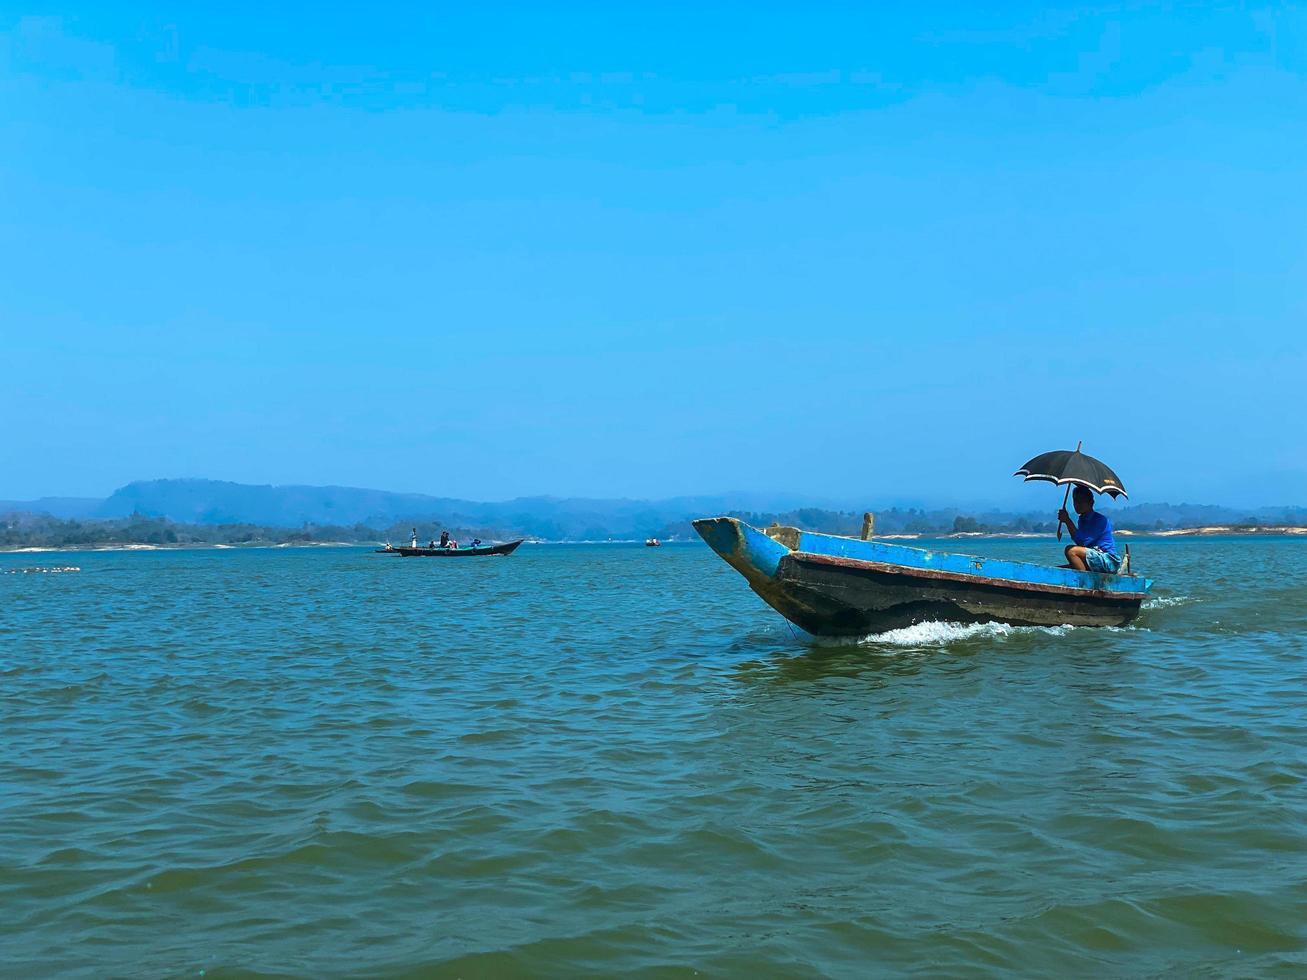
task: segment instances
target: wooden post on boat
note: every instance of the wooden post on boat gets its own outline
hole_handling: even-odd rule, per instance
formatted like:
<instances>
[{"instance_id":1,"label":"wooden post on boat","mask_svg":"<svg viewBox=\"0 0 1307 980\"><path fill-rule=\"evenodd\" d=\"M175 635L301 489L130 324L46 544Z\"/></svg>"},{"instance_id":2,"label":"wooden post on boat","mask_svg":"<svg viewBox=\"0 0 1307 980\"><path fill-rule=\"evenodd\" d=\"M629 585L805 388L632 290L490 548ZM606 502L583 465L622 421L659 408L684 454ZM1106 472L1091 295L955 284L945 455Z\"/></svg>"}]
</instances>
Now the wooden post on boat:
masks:
<instances>
[{"instance_id":1,"label":"wooden post on boat","mask_svg":"<svg viewBox=\"0 0 1307 980\"><path fill-rule=\"evenodd\" d=\"M865 512L863 516L863 521L861 533L861 540L869 540L874 533L875 516L873 512Z\"/></svg>"}]
</instances>

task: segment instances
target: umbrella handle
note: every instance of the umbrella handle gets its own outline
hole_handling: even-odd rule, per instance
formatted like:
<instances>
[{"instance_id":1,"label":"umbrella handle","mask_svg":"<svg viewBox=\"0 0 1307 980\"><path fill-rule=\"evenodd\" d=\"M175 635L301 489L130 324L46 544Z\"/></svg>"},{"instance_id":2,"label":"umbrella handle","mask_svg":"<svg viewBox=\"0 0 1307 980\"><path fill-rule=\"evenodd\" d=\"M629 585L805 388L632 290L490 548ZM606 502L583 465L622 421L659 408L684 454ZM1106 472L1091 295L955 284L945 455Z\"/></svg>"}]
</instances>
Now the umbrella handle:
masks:
<instances>
[{"instance_id":1,"label":"umbrella handle","mask_svg":"<svg viewBox=\"0 0 1307 980\"><path fill-rule=\"evenodd\" d=\"M1059 542L1062 538L1063 530L1064 526L1059 516L1057 531L1057 539ZM1064 501L1062 510L1065 510L1071 490L1071 484L1068 484L1064 495ZM1083 444L1081 439L1077 444L1076 452L1079 453Z\"/></svg>"}]
</instances>

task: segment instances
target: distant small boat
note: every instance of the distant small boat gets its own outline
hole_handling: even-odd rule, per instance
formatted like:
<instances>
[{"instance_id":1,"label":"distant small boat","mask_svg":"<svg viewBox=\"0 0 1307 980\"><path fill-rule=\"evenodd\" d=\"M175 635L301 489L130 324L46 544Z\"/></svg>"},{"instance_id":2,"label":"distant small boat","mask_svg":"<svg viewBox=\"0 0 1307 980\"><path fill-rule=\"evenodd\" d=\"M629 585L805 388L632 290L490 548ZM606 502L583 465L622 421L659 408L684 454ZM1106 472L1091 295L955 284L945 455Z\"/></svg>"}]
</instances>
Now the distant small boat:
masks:
<instances>
[{"instance_id":1,"label":"distant small boat","mask_svg":"<svg viewBox=\"0 0 1307 980\"><path fill-rule=\"evenodd\" d=\"M648 538L645 542L645 547L659 547L662 543L656 538Z\"/></svg>"},{"instance_id":2,"label":"distant small boat","mask_svg":"<svg viewBox=\"0 0 1307 980\"><path fill-rule=\"evenodd\" d=\"M374 549L373 553L386 554L399 555L400 553L398 549L394 548L391 544L387 543L383 548Z\"/></svg>"},{"instance_id":3,"label":"distant small boat","mask_svg":"<svg viewBox=\"0 0 1307 980\"><path fill-rule=\"evenodd\" d=\"M437 547L433 548L415 547L400 547L391 549L403 557L430 557L453 558L504 555L510 555L523 543L524 538L501 544L464 547Z\"/></svg>"},{"instance_id":4,"label":"distant small boat","mask_svg":"<svg viewBox=\"0 0 1307 980\"><path fill-rule=\"evenodd\" d=\"M763 531L728 516L693 521L694 527L714 551L745 577L752 590L787 619L815 635L854 636L881 632L933 620L1039 625L1121 626L1136 618L1153 581L1130 573L1128 563L1121 574L1085 572L1024 562L933 551L873 540L860 540L775 526Z\"/></svg>"}]
</instances>

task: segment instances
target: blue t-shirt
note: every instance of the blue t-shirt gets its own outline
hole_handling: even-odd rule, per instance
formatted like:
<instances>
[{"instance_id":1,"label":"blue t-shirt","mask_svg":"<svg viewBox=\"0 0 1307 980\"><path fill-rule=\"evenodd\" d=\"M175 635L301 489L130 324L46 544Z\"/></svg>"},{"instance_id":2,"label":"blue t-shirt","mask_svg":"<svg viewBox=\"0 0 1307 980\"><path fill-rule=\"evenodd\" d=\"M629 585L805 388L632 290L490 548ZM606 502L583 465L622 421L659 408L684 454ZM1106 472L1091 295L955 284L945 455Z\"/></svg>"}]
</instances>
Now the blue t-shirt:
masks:
<instances>
[{"instance_id":1,"label":"blue t-shirt","mask_svg":"<svg viewBox=\"0 0 1307 980\"><path fill-rule=\"evenodd\" d=\"M1111 524L1106 516L1096 511L1091 511L1079 517L1077 530L1072 537L1077 545L1098 549L1112 555L1117 555Z\"/></svg>"}]
</instances>

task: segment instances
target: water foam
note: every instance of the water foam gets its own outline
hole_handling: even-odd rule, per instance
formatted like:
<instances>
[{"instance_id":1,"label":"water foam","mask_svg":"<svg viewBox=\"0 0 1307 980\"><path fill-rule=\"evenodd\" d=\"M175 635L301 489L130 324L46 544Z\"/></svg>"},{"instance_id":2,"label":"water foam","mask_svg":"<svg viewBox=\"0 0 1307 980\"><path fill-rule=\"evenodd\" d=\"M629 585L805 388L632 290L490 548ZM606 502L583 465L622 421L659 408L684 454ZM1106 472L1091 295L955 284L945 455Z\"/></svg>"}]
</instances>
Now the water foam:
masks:
<instances>
[{"instance_id":1,"label":"water foam","mask_svg":"<svg viewBox=\"0 0 1307 980\"><path fill-rule=\"evenodd\" d=\"M77 566L30 566L8 569L4 569L3 572L9 574L45 573L48 574L78 572L82 570Z\"/></svg>"},{"instance_id":2,"label":"water foam","mask_svg":"<svg viewBox=\"0 0 1307 980\"><path fill-rule=\"evenodd\" d=\"M856 645L869 647L884 646L903 648L921 648L944 647L957 642L979 638L1002 639L1012 636L1041 634L1061 637L1075 626L1015 626L998 622L975 623L961 623L945 621L928 621L896 629L861 637L853 641ZM847 645L851 641L829 639L818 642L833 645Z\"/></svg>"},{"instance_id":3,"label":"water foam","mask_svg":"<svg viewBox=\"0 0 1307 980\"><path fill-rule=\"evenodd\" d=\"M1182 605L1194 601L1192 596L1178 595L1173 596L1151 596L1143 601L1141 608L1147 610L1166 608Z\"/></svg>"},{"instance_id":4,"label":"water foam","mask_svg":"<svg viewBox=\"0 0 1307 980\"><path fill-rule=\"evenodd\" d=\"M1005 638L1015 634L1046 633L1050 635L1063 635L1070 627L1020 627L1002 623L924 622L863 638L860 643L870 645L913 646L945 646L955 642L978 638Z\"/></svg>"}]
</instances>

